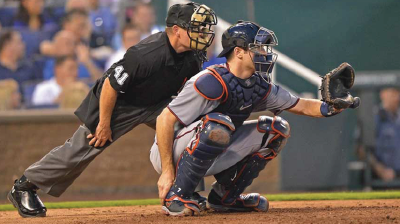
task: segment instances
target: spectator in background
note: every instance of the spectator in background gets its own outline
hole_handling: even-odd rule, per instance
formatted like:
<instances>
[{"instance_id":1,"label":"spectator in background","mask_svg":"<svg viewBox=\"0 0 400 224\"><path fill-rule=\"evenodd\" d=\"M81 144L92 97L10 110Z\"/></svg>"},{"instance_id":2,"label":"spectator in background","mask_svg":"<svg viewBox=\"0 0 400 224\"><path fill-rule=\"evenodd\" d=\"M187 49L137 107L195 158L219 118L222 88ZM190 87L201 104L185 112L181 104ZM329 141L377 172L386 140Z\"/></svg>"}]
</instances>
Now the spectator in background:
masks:
<instances>
[{"instance_id":1,"label":"spectator in background","mask_svg":"<svg viewBox=\"0 0 400 224\"><path fill-rule=\"evenodd\" d=\"M27 28L32 31L49 30L56 30L57 26L56 22L50 17L43 13L44 5L44 0L20 0L19 7L16 16L14 20L14 28Z\"/></svg>"},{"instance_id":2,"label":"spectator in background","mask_svg":"<svg viewBox=\"0 0 400 224\"><path fill-rule=\"evenodd\" d=\"M9 30L4 32L0 36L0 80L9 79L15 80L18 84L20 93L23 94L23 85L30 82L41 81L42 77L41 71L34 66L32 62L26 60L22 60L24 55L25 47L20 34L16 31Z\"/></svg>"},{"instance_id":3,"label":"spectator in background","mask_svg":"<svg viewBox=\"0 0 400 224\"><path fill-rule=\"evenodd\" d=\"M1 80L0 83L0 111L17 109L20 107L21 97L19 90L18 84L15 80L11 79L7 79L5 80Z\"/></svg>"},{"instance_id":4,"label":"spectator in background","mask_svg":"<svg viewBox=\"0 0 400 224\"><path fill-rule=\"evenodd\" d=\"M88 0L67 0L65 3L65 9L66 13L72 10L77 9L83 10L89 13L90 9L90 5Z\"/></svg>"},{"instance_id":5,"label":"spectator in background","mask_svg":"<svg viewBox=\"0 0 400 224\"><path fill-rule=\"evenodd\" d=\"M117 24L115 19L108 8L101 7L97 1L68 0L65 4L65 9L67 14L73 10L84 11L88 14L89 18L90 29L88 29L89 33L85 40L87 44L91 49L91 57L96 60L97 64L101 65L103 67L106 59L112 54L111 42L114 35Z\"/></svg>"},{"instance_id":6,"label":"spectator in background","mask_svg":"<svg viewBox=\"0 0 400 224\"><path fill-rule=\"evenodd\" d=\"M400 98L400 90L397 88L385 88L380 91L381 106L378 111L378 114L376 118L376 145L374 154L377 160L375 166L375 170L379 177L388 181L400 176L400 112L399 108Z\"/></svg>"},{"instance_id":7,"label":"spectator in background","mask_svg":"<svg viewBox=\"0 0 400 224\"><path fill-rule=\"evenodd\" d=\"M155 11L151 3L146 2L142 1L138 1L129 16L129 22L138 28L141 34L140 40L141 39L142 40L150 35L164 30L164 28L155 24L156 22L156 16ZM122 44L122 40L121 36L118 32L114 38L114 48L116 49L120 49Z\"/></svg>"},{"instance_id":8,"label":"spectator in background","mask_svg":"<svg viewBox=\"0 0 400 224\"><path fill-rule=\"evenodd\" d=\"M54 78L50 79L38 84L33 94L32 102L34 106L53 105L59 105L59 97L63 89L67 86L71 85L75 85L77 81L78 71L78 63L76 59L72 56L64 56L56 59L54 71Z\"/></svg>"},{"instance_id":9,"label":"spectator in background","mask_svg":"<svg viewBox=\"0 0 400 224\"><path fill-rule=\"evenodd\" d=\"M89 0L90 5L90 9L91 9L89 14L91 23L93 28L90 46L95 48L102 46L111 46L112 39L116 30L117 26L117 21L113 14L111 13L110 9L105 7L101 7L98 0Z\"/></svg>"},{"instance_id":10,"label":"spectator in background","mask_svg":"<svg viewBox=\"0 0 400 224\"><path fill-rule=\"evenodd\" d=\"M68 85L62 88L62 91L59 98L59 108L64 109L74 109L78 108L81 103L85 98L90 89L89 88L85 83L79 82L77 82L72 85Z\"/></svg>"},{"instance_id":11,"label":"spectator in background","mask_svg":"<svg viewBox=\"0 0 400 224\"><path fill-rule=\"evenodd\" d=\"M53 57L59 57L69 55L74 55L76 51L76 47L78 43L77 39L76 41L76 36L70 31L64 30L60 30L54 37L52 41L49 41L42 43L41 50L42 54L46 56Z\"/></svg>"},{"instance_id":12,"label":"spectator in background","mask_svg":"<svg viewBox=\"0 0 400 224\"><path fill-rule=\"evenodd\" d=\"M390 181L400 176L400 111L399 107L400 103L400 89L393 87L389 87L381 90L380 93L381 104L375 116L376 132L376 142L374 150L371 152L369 161L374 174L379 178L385 181ZM365 151L363 147L359 147L358 152L361 158L365 160Z\"/></svg>"},{"instance_id":13,"label":"spectator in background","mask_svg":"<svg viewBox=\"0 0 400 224\"><path fill-rule=\"evenodd\" d=\"M88 12L82 9L71 9L73 10L68 11L64 18L62 29L65 30L72 32L75 36L78 41L88 44L92 29L89 19Z\"/></svg>"},{"instance_id":14,"label":"spectator in background","mask_svg":"<svg viewBox=\"0 0 400 224\"><path fill-rule=\"evenodd\" d=\"M25 48L25 58L32 59L37 54L39 54L39 47L41 42L51 38L59 28L58 24L55 19L48 14L44 13L44 0L19 0L19 7L14 18L13 24L13 28L19 31L26 45Z\"/></svg>"},{"instance_id":15,"label":"spectator in background","mask_svg":"<svg viewBox=\"0 0 400 224\"><path fill-rule=\"evenodd\" d=\"M91 56L90 48L87 45L90 34L90 24L87 13L83 10L79 9L73 9L67 13L66 17L65 17L62 30L58 32L52 41L43 41L40 47L41 52L44 56L53 57L46 60L44 67L44 78L46 79L51 78L54 70L54 57L66 56L69 55L76 54L79 61L79 79L89 79L93 81L102 76L102 70L98 68Z\"/></svg>"},{"instance_id":16,"label":"spectator in background","mask_svg":"<svg viewBox=\"0 0 400 224\"><path fill-rule=\"evenodd\" d=\"M54 76L54 72L55 58L59 57L68 56L76 56L78 47L78 42L72 32L66 30L62 30L57 33L54 38L52 42L42 43L43 51L43 55L47 56L44 62L43 69L43 78L46 80L50 79ZM79 79L86 79L91 80L89 71L83 62L79 61L78 70L78 75Z\"/></svg>"},{"instance_id":17,"label":"spectator in background","mask_svg":"<svg viewBox=\"0 0 400 224\"><path fill-rule=\"evenodd\" d=\"M156 21L156 16L155 11L151 3L147 3L145 2L139 1L133 10L131 20L130 22L136 26L140 30L141 34L141 39L143 39L147 37L152 34L159 32L164 29L162 27L155 25Z\"/></svg>"},{"instance_id":18,"label":"spectator in background","mask_svg":"<svg viewBox=\"0 0 400 224\"><path fill-rule=\"evenodd\" d=\"M122 32L122 39L123 47L122 47L117 51L109 57L108 61L106 62L105 69L106 70L110 68L112 64L122 59L128 48L137 44L140 40L140 32L134 25L130 24L126 24L123 29Z\"/></svg>"}]
</instances>

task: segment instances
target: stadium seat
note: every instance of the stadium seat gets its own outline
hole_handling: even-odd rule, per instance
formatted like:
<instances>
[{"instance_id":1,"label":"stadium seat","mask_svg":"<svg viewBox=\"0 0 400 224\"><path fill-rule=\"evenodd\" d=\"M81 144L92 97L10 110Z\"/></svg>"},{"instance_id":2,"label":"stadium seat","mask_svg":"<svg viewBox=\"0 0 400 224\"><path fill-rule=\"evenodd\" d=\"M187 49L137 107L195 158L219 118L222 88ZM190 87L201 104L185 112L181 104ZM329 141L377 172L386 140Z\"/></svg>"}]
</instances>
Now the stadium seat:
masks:
<instances>
[{"instance_id":1,"label":"stadium seat","mask_svg":"<svg viewBox=\"0 0 400 224\"><path fill-rule=\"evenodd\" d=\"M26 108L31 108L33 107L32 100L33 93L36 87L37 83L38 82L26 82L28 83L24 83L22 87L23 93L23 101Z\"/></svg>"},{"instance_id":2,"label":"stadium seat","mask_svg":"<svg viewBox=\"0 0 400 224\"><path fill-rule=\"evenodd\" d=\"M3 27L12 27L13 25L13 21L16 10L16 8L12 7L0 7L0 22Z\"/></svg>"},{"instance_id":3,"label":"stadium seat","mask_svg":"<svg viewBox=\"0 0 400 224\"><path fill-rule=\"evenodd\" d=\"M35 54L40 54L39 50L40 44L43 40L47 40L51 38L51 32L35 31L31 31L27 29L24 29L18 28L17 31L19 31L26 46L25 53L25 57L29 58Z\"/></svg>"}]
</instances>

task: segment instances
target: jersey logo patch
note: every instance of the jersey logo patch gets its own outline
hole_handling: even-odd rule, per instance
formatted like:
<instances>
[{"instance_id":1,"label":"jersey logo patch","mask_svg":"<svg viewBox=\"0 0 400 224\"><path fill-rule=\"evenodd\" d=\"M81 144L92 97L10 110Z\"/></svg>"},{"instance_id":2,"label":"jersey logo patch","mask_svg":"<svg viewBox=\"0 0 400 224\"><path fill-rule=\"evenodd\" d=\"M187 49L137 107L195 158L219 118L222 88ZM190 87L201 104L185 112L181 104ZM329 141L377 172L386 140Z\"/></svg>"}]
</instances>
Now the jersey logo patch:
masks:
<instances>
[{"instance_id":1,"label":"jersey logo patch","mask_svg":"<svg viewBox=\"0 0 400 224\"><path fill-rule=\"evenodd\" d=\"M234 174L233 178L231 178L232 183L235 179L237 175L237 169L235 172L235 176Z\"/></svg>"},{"instance_id":2,"label":"jersey logo patch","mask_svg":"<svg viewBox=\"0 0 400 224\"><path fill-rule=\"evenodd\" d=\"M245 106L243 105L238 109L242 110L246 109L252 106L252 104Z\"/></svg>"}]
</instances>

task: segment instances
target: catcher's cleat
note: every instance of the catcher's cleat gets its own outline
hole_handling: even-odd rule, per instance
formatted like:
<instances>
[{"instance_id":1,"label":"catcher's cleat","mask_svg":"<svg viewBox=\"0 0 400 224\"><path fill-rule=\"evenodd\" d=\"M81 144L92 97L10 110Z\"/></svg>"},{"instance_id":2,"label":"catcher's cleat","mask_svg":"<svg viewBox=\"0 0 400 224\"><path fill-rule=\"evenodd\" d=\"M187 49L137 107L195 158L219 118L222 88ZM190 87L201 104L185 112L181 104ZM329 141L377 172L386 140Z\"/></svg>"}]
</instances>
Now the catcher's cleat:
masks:
<instances>
[{"instance_id":1,"label":"catcher's cleat","mask_svg":"<svg viewBox=\"0 0 400 224\"><path fill-rule=\"evenodd\" d=\"M193 200L197 201L197 202L199 205L200 211L205 211L207 208L207 198L200 195L199 193L195 192L194 192L191 198Z\"/></svg>"},{"instance_id":2,"label":"catcher's cleat","mask_svg":"<svg viewBox=\"0 0 400 224\"><path fill-rule=\"evenodd\" d=\"M190 216L199 215L200 213L200 207L197 201L189 199L186 200L179 197L172 192L170 191L167 196L164 202L164 204L162 208L163 212L167 215L176 216Z\"/></svg>"},{"instance_id":3,"label":"catcher's cleat","mask_svg":"<svg viewBox=\"0 0 400 224\"><path fill-rule=\"evenodd\" d=\"M46 208L36 193L38 189L35 185L30 182L24 175L19 180L15 180L15 182L11 190L7 196L8 200L12 203L15 208L17 208L20 215L25 218L30 217L45 217L47 209Z\"/></svg>"},{"instance_id":4,"label":"catcher's cleat","mask_svg":"<svg viewBox=\"0 0 400 224\"><path fill-rule=\"evenodd\" d=\"M226 212L230 211L237 212L249 212L253 211L262 212L267 212L269 207L269 203L267 199L259 194L258 193L242 194L235 200L232 204L228 205L222 203L222 198L212 189L208 197L208 204L209 208L219 212Z\"/></svg>"}]
</instances>

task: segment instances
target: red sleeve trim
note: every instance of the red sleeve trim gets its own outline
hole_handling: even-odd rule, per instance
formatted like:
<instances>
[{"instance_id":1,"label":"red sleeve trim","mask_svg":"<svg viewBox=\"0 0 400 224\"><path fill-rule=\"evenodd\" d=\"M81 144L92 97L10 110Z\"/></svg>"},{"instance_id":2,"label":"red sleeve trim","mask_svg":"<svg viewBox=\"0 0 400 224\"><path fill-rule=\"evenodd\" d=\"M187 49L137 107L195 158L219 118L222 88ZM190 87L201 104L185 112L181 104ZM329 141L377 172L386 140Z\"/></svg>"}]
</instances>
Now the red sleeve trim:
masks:
<instances>
[{"instance_id":1,"label":"red sleeve trim","mask_svg":"<svg viewBox=\"0 0 400 224\"><path fill-rule=\"evenodd\" d=\"M268 97L270 93L272 88L271 84L269 84L269 88L265 96L264 96L262 100L264 100Z\"/></svg>"},{"instance_id":2,"label":"red sleeve trim","mask_svg":"<svg viewBox=\"0 0 400 224\"><path fill-rule=\"evenodd\" d=\"M172 110L169 106L167 106L168 110L175 116L180 123L186 127L187 125L180 120L179 118Z\"/></svg>"},{"instance_id":3,"label":"red sleeve trim","mask_svg":"<svg viewBox=\"0 0 400 224\"><path fill-rule=\"evenodd\" d=\"M299 97L294 104L285 110L287 110L293 108L297 105L300 99Z\"/></svg>"}]
</instances>

